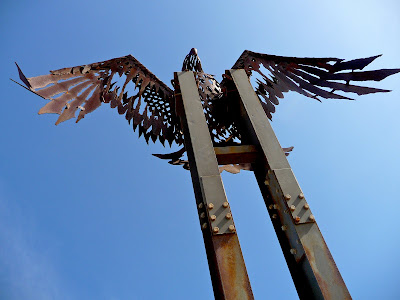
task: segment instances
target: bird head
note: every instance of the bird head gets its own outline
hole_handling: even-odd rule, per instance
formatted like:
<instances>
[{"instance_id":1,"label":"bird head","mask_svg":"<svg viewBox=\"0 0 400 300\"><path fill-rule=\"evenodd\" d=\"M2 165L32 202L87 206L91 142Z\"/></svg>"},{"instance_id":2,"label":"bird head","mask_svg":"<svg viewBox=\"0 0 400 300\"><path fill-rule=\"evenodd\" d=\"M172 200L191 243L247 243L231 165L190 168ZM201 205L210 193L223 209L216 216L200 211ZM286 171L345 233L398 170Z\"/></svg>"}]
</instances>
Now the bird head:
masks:
<instances>
[{"instance_id":1,"label":"bird head","mask_svg":"<svg viewBox=\"0 0 400 300\"><path fill-rule=\"evenodd\" d=\"M198 52L196 48L192 48L189 53L185 58L183 62L182 71L188 71L203 72L200 59L198 55Z\"/></svg>"}]
</instances>

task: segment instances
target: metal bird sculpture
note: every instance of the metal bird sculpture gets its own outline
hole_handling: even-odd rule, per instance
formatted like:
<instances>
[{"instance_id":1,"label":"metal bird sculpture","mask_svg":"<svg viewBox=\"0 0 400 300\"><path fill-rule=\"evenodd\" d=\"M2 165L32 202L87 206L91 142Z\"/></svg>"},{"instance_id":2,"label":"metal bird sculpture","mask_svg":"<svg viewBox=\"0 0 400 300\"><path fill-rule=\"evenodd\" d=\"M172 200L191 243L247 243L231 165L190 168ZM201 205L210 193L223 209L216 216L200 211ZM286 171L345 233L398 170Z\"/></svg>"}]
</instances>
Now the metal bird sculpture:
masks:
<instances>
[{"instance_id":1,"label":"metal bird sculpture","mask_svg":"<svg viewBox=\"0 0 400 300\"><path fill-rule=\"evenodd\" d=\"M17 64L19 76L28 90L50 101L40 109L39 114L48 113L60 114L55 125L77 116L76 123L95 110L103 103L109 103L111 108L117 108L118 113L122 115L132 124L134 130L138 129L139 137L143 135L146 142L159 140L164 146L166 141L171 145L174 141L178 145L184 144L179 118L175 112L174 91L159 79L131 55L105 61L51 71L48 75L26 78ZM379 56L346 61L338 58L302 58L268 55L245 50L231 69L244 69L249 77L255 72L260 76L256 81L255 91L269 119L275 111L275 107L284 96L285 92L294 91L308 97L321 101L319 98L352 99L337 92L354 93L361 95L380 92L390 92L386 90L349 84L354 81L379 81L400 71L400 69L386 69L367 71L361 71ZM237 123L227 109L230 104L226 91L230 78L226 75L220 83L211 75L204 72L196 49L192 48L183 61L182 71L194 71L200 97L212 139L215 144L224 143L240 143L241 138ZM187 161L180 159L184 153L183 149L170 154L154 156L170 160L172 164L188 166ZM249 166L240 166L235 169L228 167L227 171L234 173ZM292 148L283 148L287 154ZM132 96L131 91L135 91Z\"/></svg>"}]
</instances>

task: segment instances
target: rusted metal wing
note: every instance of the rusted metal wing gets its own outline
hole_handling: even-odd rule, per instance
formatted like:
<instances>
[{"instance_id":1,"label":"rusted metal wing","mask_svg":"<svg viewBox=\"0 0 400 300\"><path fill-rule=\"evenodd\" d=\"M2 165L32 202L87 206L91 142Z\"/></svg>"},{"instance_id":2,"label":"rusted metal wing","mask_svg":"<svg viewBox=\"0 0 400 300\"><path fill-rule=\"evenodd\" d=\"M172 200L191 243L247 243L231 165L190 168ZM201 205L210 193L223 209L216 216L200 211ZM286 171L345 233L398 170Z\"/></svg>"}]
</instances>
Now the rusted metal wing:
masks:
<instances>
[{"instance_id":1,"label":"rusted metal wing","mask_svg":"<svg viewBox=\"0 0 400 300\"><path fill-rule=\"evenodd\" d=\"M319 97L327 99L343 99L352 100L351 98L342 95L336 92L349 92L361 95L380 92L390 92L388 90L359 86L350 84L351 81L379 81L393 74L400 72L400 69L386 69L370 71L354 71L361 70L381 55L371 57L346 61L336 58L302 58L277 56L258 53L246 50L242 54L231 69L244 69L249 77L253 71L261 75L261 80L257 79L257 85L255 90L268 117L272 118L271 114L275 112L275 105L279 105L279 99L284 97L283 93L290 91L295 91L306 96L320 101Z\"/></svg>"},{"instance_id":2,"label":"rusted metal wing","mask_svg":"<svg viewBox=\"0 0 400 300\"><path fill-rule=\"evenodd\" d=\"M139 126L139 137L142 133L147 142L151 139L154 143L158 138L163 144L167 140L170 144L174 141L181 145L183 141L179 122L174 111L173 91L131 55L105 61L51 71L48 75L26 78L18 66L19 77L31 92L51 101L39 110L39 114L48 113L55 113L60 115L56 123L57 124L75 117L78 110L77 122L96 109L104 102L109 103L111 108L117 108L119 114L124 114L127 120L132 123L134 131ZM128 95L132 91L136 91L134 95Z\"/></svg>"},{"instance_id":3,"label":"rusted metal wing","mask_svg":"<svg viewBox=\"0 0 400 300\"><path fill-rule=\"evenodd\" d=\"M56 113L60 115L56 124L75 117L78 110L77 122L96 109L104 102L109 103L111 108L117 108L119 114L123 114L132 125L134 130L138 129L139 136L143 136L146 142L159 140L164 146L165 140L171 145L174 141L180 146L183 142L182 130L173 100L174 92L131 55L100 62L52 71L48 75L26 78L18 66L19 77L27 89L43 98L50 100L38 113ZM350 81L379 81L393 74L400 72L400 69L387 69L371 71L360 71L379 56L347 61L336 58L302 58L277 56L257 53L245 50L232 69L244 69L249 77L254 71L261 76L256 81L255 89L266 115L271 119L280 98L284 97L284 92L295 91L308 97L320 100L319 98L352 99L336 92L349 92L361 95L379 92L388 92L388 90L352 85ZM199 91L199 100L202 104L211 137L214 144L223 144L231 140L241 144L240 123L235 105L227 96L227 73L220 85L213 75L204 72L196 49L192 48L183 61L182 71L194 71L195 80ZM187 161L181 160L179 164L187 165Z\"/></svg>"}]
</instances>

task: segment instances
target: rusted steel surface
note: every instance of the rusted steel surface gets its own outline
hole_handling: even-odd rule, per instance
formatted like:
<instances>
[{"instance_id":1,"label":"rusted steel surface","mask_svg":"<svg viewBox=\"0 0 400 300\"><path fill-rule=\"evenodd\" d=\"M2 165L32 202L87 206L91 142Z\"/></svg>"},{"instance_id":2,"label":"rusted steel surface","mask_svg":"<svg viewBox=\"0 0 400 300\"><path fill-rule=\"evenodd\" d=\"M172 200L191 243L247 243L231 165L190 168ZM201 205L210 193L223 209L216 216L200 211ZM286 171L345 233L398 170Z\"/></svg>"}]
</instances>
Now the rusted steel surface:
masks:
<instances>
[{"instance_id":1,"label":"rusted steel surface","mask_svg":"<svg viewBox=\"0 0 400 300\"><path fill-rule=\"evenodd\" d=\"M320 232L305 196L296 179L273 131L266 116L262 111L261 106L255 93L252 88L244 70L231 70L229 74L238 90L236 96L240 102L242 117L244 121L243 130L252 142L259 147L264 159L252 164L261 191L268 209L298 293L301 299L352 299ZM236 97L233 92L232 97Z\"/></svg>"},{"instance_id":2,"label":"rusted steel surface","mask_svg":"<svg viewBox=\"0 0 400 300\"><path fill-rule=\"evenodd\" d=\"M159 140L163 144L167 141L170 145L174 142L180 146L183 142L182 133L173 98L173 91L131 55L105 61L51 71L48 75L26 78L18 66L19 77L28 90L50 101L38 113L59 113L56 125L74 117L78 111L77 122L96 109L103 103L110 103L110 108L117 108L119 114L123 115L138 133L145 138L146 142ZM355 93L359 95L380 92L387 92L387 90L351 85L350 81L379 81L400 71L400 69L387 69L371 71L360 71L379 56L347 61L336 58L302 58L277 56L258 53L245 50L234 65L233 69L245 69L248 76L257 73L261 76L255 89L264 110L270 119L275 111L275 106L279 104L278 98L283 98L283 92L294 91L315 99L323 98L350 99L337 93L337 91ZM227 87L228 75L223 75L224 78L220 84L211 74L204 73L196 48L192 48L184 60L181 71L194 71L196 82L199 92L199 100L202 104L213 143L219 144L232 140L242 143L239 126L240 120L236 119L235 106L227 95ZM187 160L170 159L170 163L188 168ZM137 90L134 95L129 95L133 90Z\"/></svg>"},{"instance_id":3,"label":"rusted steel surface","mask_svg":"<svg viewBox=\"0 0 400 300\"><path fill-rule=\"evenodd\" d=\"M96 109L103 103L110 103L110 108L117 108L119 114L123 114L132 125L134 130L138 127L139 136L143 135L147 143L150 139L154 142L158 139L162 144L176 142L179 146L183 141L179 120L176 114L173 99L173 91L131 55L105 61L51 71L48 75L26 78L18 66L19 77L28 90L50 101L38 113L59 113L56 125L74 117L78 111L77 122ZM234 65L233 69L244 68L249 77L255 72L261 76L261 80L257 79L257 86L255 90L266 113L270 119L284 92L293 91L318 100L319 98L350 99L337 93L337 91L355 93L359 95L380 92L389 92L387 90L351 85L350 81L379 81L393 74L400 72L400 69L386 69L371 71L360 71L379 56L347 61L336 58L302 58L277 56L258 53L245 50ZM240 142L242 138L237 127L238 121L233 116L231 101L226 96L226 78L220 83L210 74L204 72L196 49L192 48L183 61L182 71L194 71L199 93L212 139L214 143L223 142L227 139L234 138ZM136 90L136 94L128 95L131 89Z\"/></svg>"},{"instance_id":4,"label":"rusted steel surface","mask_svg":"<svg viewBox=\"0 0 400 300\"><path fill-rule=\"evenodd\" d=\"M103 103L110 103L110 108L117 108L119 114L124 114L126 119L132 124L134 130L138 127L139 135L143 135L147 142L151 139L154 143L158 138L162 144L167 140L170 144L174 141L181 145L183 141L178 119L174 113L173 91L132 56L128 55L102 62L50 71L50 74L36 77L26 78L19 68L20 77L30 90L36 94L51 101L39 110L39 114L48 113L60 114L56 124L75 117L76 112L79 111L77 122L96 109ZM128 88L137 89L136 95L128 96ZM117 80L123 82L122 86L117 85Z\"/></svg>"},{"instance_id":5,"label":"rusted steel surface","mask_svg":"<svg viewBox=\"0 0 400 300\"><path fill-rule=\"evenodd\" d=\"M224 299L230 300L231 299L254 299L243 260L242 254L240 248L237 234L233 235L221 235L213 237L213 242L215 249L216 259L220 268L219 272L222 282L223 280Z\"/></svg>"},{"instance_id":6,"label":"rusted steel surface","mask_svg":"<svg viewBox=\"0 0 400 300\"><path fill-rule=\"evenodd\" d=\"M319 97L327 99L343 99L352 100L351 98L338 94L337 91L355 93L359 95L381 92L390 92L388 90L352 85L349 83L352 81L379 81L393 74L400 72L400 69L386 69L370 71L354 71L363 69L381 55L365 58L347 61L337 58L302 58L277 56L258 53L245 50L231 69L245 69L249 77L254 72L258 73L262 79L257 81L257 86L255 90L265 111L270 119L275 111L275 106L279 104L278 98L284 98L283 92L294 91L306 96L320 101Z\"/></svg>"},{"instance_id":7,"label":"rusted steel surface","mask_svg":"<svg viewBox=\"0 0 400 300\"><path fill-rule=\"evenodd\" d=\"M219 165L223 165L235 163L252 163L256 161L258 155L258 151L254 145L242 145L238 146L232 146L218 147L214 147L214 149L217 159Z\"/></svg>"},{"instance_id":8,"label":"rusted steel surface","mask_svg":"<svg viewBox=\"0 0 400 300\"><path fill-rule=\"evenodd\" d=\"M19 77L28 90L49 101L38 113L59 113L57 124L77 116L77 122L104 103L108 103L114 108L148 141L182 145L185 138L185 147L171 154L156 154L158 158L168 159L169 163L190 169L207 253L214 290L217 299L254 299L251 290L232 217L219 174L224 170L236 174L241 170L254 170L258 182L299 295L303 299L350 299L350 296L316 224L315 220L285 157L293 148L281 148L266 117L271 118L285 92L293 91L318 101L322 98L352 100L339 93L354 93L360 95L389 91L380 89L349 84L355 81L379 81L400 71L400 69L389 69L361 71L379 56L347 61L336 58L302 58L277 56L244 51L230 71L223 75L223 80L219 83L214 76L203 71L197 50L193 48L183 62L182 71L195 71L177 74L173 80L175 92L166 85L131 55L96 63L52 71L47 75L27 78L18 66ZM220 163L230 163L219 168L213 147L244 145L254 143L263 159L254 161L251 151L244 156L245 163L235 155L221 155ZM191 108L196 107L195 119L189 121L183 98L189 99ZM257 73L259 77L255 89L249 84L249 77ZM185 77L188 96L184 97L180 81ZM252 103L247 106L243 102L251 98ZM188 159L182 157L186 150ZM218 205L207 208L209 203Z\"/></svg>"},{"instance_id":9,"label":"rusted steel surface","mask_svg":"<svg viewBox=\"0 0 400 300\"><path fill-rule=\"evenodd\" d=\"M254 299L251 289L250 284L229 205L218 169L218 165L202 106L198 100L199 96L194 72L183 72L175 74L175 86L178 92L176 94L177 107L182 107L181 114L182 127L184 132L185 146L188 154L190 169L196 200L196 204L205 245L214 292L215 299Z\"/></svg>"}]
</instances>

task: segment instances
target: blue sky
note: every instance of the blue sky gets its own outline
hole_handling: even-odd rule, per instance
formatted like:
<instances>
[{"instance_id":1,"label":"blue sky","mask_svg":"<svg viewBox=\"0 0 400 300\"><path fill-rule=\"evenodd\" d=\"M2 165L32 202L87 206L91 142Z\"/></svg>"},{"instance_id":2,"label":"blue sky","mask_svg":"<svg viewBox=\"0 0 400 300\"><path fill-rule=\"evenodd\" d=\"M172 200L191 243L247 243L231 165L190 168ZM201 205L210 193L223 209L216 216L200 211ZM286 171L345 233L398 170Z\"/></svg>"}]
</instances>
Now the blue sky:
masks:
<instances>
[{"instance_id":1,"label":"blue sky","mask_svg":"<svg viewBox=\"0 0 400 300\"><path fill-rule=\"evenodd\" d=\"M355 58L383 54L370 68L400 67L400 4L397 0L331 1L205 1L199 2L177 1L81 1L5 1L0 2L1 76L2 102L0 164L0 299L211 299L213 294L194 199L189 172L153 157L150 153L164 153L170 150L159 145L147 145L117 113L105 105L76 125L72 120L55 127L56 116L36 114L45 101L12 83L8 78L18 78L14 60L18 62L28 77L46 74L49 70L101 61L131 53L168 85L175 71L179 71L184 57L192 47L197 47L205 71L219 76L228 69L245 49L269 54L295 56ZM398 250L400 249L398 206L400 141L399 136L400 78L397 74L373 86L394 90L390 93L356 97L357 101L325 100L322 104L294 93L287 94L279 106L272 125L282 145L296 147L289 160L339 269L354 299L400 299ZM223 179L234 217L253 290L256 299L297 299L297 295L279 245L252 173L244 172L239 175L224 174Z\"/></svg>"}]
</instances>

